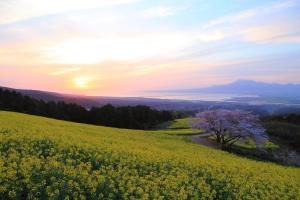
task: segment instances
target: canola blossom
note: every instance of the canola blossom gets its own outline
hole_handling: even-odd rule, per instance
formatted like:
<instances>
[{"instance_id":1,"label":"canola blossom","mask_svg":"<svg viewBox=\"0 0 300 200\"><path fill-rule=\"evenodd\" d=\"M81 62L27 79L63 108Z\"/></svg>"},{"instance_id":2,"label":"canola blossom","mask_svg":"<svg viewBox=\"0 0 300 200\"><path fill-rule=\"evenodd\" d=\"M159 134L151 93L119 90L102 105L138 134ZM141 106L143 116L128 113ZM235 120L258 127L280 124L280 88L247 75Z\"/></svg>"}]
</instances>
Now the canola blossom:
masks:
<instances>
[{"instance_id":1,"label":"canola blossom","mask_svg":"<svg viewBox=\"0 0 300 200\"><path fill-rule=\"evenodd\" d=\"M300 199L300 168L287 167L267 162L256 161L243 158L228 153L191 143L182 136L170 135L163 131L141 131L94 126L68 122L8 112L0 112L0 199Z\"/></svg>"}]
</instances>

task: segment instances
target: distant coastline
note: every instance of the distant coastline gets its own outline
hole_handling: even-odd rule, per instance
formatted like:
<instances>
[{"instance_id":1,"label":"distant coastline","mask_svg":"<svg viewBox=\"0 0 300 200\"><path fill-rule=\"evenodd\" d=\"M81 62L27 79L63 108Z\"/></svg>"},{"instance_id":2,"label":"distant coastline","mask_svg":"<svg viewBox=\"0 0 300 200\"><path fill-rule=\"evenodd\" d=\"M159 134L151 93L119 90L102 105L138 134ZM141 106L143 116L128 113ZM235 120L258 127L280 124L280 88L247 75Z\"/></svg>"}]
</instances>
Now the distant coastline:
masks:
<instances>
[{"instance_id":1,"label":"distant coastline","mask_svg":"<svg viewBox=\"0 0 300 200\"><path fill-rule=\"evenodd\" d=\"M171 92L173 93L162 92L164 93L154 93L146 94L142 97L149 98L161 99L178 100L199 101L207 101L222 102L226 102L245 103L253 105L272 104L274 104L300 106L300 98L296 98L272 97L264 97L256 95L233 94L219 93L177 93Z\"/></svg>"}]
</instances>

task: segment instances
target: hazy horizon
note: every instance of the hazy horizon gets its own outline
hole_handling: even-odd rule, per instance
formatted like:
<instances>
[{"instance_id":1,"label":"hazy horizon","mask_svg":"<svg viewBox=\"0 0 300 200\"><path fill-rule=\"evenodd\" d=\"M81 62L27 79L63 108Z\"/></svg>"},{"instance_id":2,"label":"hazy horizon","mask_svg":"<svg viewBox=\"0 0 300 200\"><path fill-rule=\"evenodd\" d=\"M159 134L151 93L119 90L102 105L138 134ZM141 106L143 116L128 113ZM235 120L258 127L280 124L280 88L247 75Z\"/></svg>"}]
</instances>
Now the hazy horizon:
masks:
<instances>
[{"instance_id":1,"label":"hazy horizon","mask_svg":"<svg viewBox=\"0 0 300 200\"><path fill-rule=\"evenodd\" d=\"M5 0L0 2L0 85L8 87L49 91L62 93L101 96L126 96L134 93L142 95L142 91L196 88L230 83L242 79L253 80L271 83L300 83L300 11L300 0L270 1L242 1L238 0L224 1L199 1L195 0L177 1L114 0L108 1L96 0L78 1L65 0L57 1L17 0L11 1Z\"/></svg>"}]
</instances>

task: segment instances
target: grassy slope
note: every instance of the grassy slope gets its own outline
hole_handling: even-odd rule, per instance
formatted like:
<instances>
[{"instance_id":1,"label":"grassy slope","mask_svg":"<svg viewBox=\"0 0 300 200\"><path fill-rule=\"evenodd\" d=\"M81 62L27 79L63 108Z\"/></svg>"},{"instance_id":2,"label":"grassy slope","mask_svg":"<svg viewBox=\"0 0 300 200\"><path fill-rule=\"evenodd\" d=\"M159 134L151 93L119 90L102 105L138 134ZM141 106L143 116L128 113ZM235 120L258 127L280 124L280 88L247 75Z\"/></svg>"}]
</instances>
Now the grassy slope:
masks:
<instances>
[{"instance_id":1,"label":"grassy slope","mask_svg":"<svg viewBox=\"0 0 300 200\"><path fill-rule=\"evenodd\" d=\"M139 131L96 126L73 123L9 112L0 112L0 198L16 198L20 195L27 196L62 198L66 196L75 197L85 196L90 199L101 197L118 199L122 198L126 199L130 197L143 198L202 198L207 199L211 198L256 199L295 199L300 198L300 168L285 167L270 163L250 160L188 142L183 137L168 135L168 131ZM71 179L73 184L65 186ZM35 165L41 166L36 170ZM45 178L45 182L38 180ZM70 190L63 189L69 186Z\"/></svg>"},{"instance_id":2,"label":"grassy slope","mask_svg":"<svg viewBox=\"0 0 300 200\"><path fill-rule=\"evenodd\" d=\"M190 124L193 119L189 118L185 118L181 119L177 119L171 122L166 122L156 127L157 129L161 129L157 132L160 133L166 133L172 135L192 135L199 134L203 133L203 132L199 130L195 130L191 128L191 124Z\"/></svg>"}]
</instances>

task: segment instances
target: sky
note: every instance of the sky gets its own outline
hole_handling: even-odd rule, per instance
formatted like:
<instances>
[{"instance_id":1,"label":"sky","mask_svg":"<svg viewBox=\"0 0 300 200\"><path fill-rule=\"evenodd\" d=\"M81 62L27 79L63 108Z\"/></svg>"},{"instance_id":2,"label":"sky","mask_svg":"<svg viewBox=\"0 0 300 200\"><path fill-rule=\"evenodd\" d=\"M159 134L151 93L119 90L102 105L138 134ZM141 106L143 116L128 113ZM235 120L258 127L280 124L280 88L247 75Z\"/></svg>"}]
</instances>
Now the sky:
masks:
<instances>
[{"instance_id":1,"label":"sky","mask_svg":"<svg viewBox=\"0 0 300 200\"><path fill-rule=\"evenodd\" d=\"M241 79L248 79L267 82L286 83L300 83L300 0L278 0L274 1L246 0L132 0L0 0L0 85L10 87L42 90L85 95L115 96L138 95L145 91L204 87L232 82Z\"/></svg>"}]
</instances>

